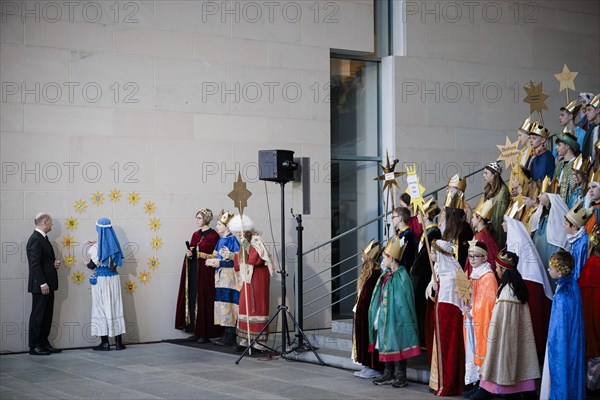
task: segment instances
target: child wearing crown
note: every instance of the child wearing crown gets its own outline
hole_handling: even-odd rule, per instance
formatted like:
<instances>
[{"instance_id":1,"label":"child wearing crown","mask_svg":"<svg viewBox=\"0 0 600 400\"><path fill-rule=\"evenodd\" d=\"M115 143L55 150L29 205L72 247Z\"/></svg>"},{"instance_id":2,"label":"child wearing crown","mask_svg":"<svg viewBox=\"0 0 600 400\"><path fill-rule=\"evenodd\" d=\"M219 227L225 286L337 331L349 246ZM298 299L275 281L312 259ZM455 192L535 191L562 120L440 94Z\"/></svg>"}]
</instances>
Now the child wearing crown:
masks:
<instances>
[{"instance_id":1,"label":"child wearing crown","mask_svg":"<svg viewBox=\"0 0 600 400\"><path fill-rule=\"evenodd\" d=\"M404 241L390 239L383 251L381 266L383 272L378 280L372 296L369 311L369 342L370 340L369 351L379 350L379 361L386 363L383 375L372 382L377 385L391 385L397 388L403 387L407 385L406 371L407 359L421 354L419 342L413 290L410 278L404 266L400 264L405 247Z\"/></svg>"},{"instance_id":2,"label":"child wearing crown","mask_svg":"<svg viewBox=\"0 0 600 400\"><path fill-rule=\"evenodd\" d=\"M361 370L354 373L354 376L365 379L372 379L380 377L384 366L379 360L379 354L377 350L369 351L369 309L371 298L377 282L381 274L381 269L377 262L380 251L380 243L373 240L363 250L361 254L362 267L360 273L357 283L357 294L356 303L354 309L352 361L363 366Z\"/></svg>"},{"instance_id":3,"label":"child wearing crown","mask_svg":"<svg viewBox=\"0 0 600 400\"><path fill-rule=\"evenodd\" d=\"M584 208L583 203L579 203L565 215L563 228L567 235L567 244L566 249L573 255L575 264L574 266L573 275L576 282L578 280L587 258L588 246L588 234L586 233L585 224L591 216L593 210Z\"/></svg>"},{"instance_id":4,"label":"child wearing crown","mask_svg":"<svg viewBox=\"0 0 600 400\"><path fill-rule=\"evenodd\" d=\"M431 259L435 262L434 268L435 272L425 294L435 302L434 317L434 339L433 339L429 386L436 396L454 396L462 394L464 390L465 362L465 356L463 336L463 319L462 312L465 308L463 301L457 296L455 279L461 266L454 257L454 246L449 242L442 240L437 240L432 243Z\"/></svg>"},{"instance_id":5,"label":"child wearing crown","mask_svg":"<svg viewBox=\"0 0 600 400\"><path fill-rule=\"evenodd\" d=\"M496 270L500 280L500 285L496 295L496 300L492 313L486 343L486 355L481 368L481 378L479 388L470 398L475 399L484 399L489 398L493 395L522 393L524 399L537 399L535 380L540 377L540 373L530 311L528 303L529 297L529 292L517 268L519 257L514 253L503 249L498 255L495 261Z\"/></svg>"},{"instance_id":6,"label":"child wearing crown","mask_svg":"<svg viewBox=\"0 0 600 400\"><path fill-rule=\"evenodd\" d=\"M547 350L541 389L541 398L548 398L552 400L567 399L585 399L585 341L582 311L582 302L578 285L574 275L575 260L569 252L562 250L551 255L548 270L552 278L558 281L557 289L554 296L548 333Z\"/></svg>"},{"instance_id":7,"label":"child wearing crown","mask_svg":"<svg viewBox=\"0 0 600 400\"><path fill-rule=\"evenodd\" d=\"M590 236L589 245L591 249L590 255L581 273L578 283L580 290L582 299L587 363L587 387L589 390L596 391L600 389L600 230L594 230Z\"/></svg>"}]
</instances>

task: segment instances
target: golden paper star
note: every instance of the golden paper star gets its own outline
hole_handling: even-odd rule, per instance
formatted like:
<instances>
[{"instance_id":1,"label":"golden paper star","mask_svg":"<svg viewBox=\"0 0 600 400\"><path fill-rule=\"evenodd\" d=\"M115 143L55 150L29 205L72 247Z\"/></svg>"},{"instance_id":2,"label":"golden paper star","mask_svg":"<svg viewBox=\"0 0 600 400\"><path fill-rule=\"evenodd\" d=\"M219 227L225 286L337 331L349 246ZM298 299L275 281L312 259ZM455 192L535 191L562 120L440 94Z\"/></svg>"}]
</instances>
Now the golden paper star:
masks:
<instances>
[{"instance_id":1,"label":"golden paper star","mask_svg":"<svg viewBox=\"0 0 600 400\"><path fill-rule=\"evenodd\" d=\"M400 188L396 179L401 176L405 174L404 172L396 172L395 168L399 161L400 160L395 159L391 165L388 152L386 149L386 166L379 162L380 167L382 168L383 174L373 179L383 181L382 193L387 189L393 191L393 187ZM392 195L393 200L393 192Z\"/></svg>"},{"instance_id":2,"label":"golden paper star","mask_svg":"<svg viewBox=\"0 0 600 400\"><path fill-rule=\"evenodd\" d=\"M71 267L75 265L76 259L75 261L75 256L71 255L64 257L64 262L66 267Z\"/></svg>"},{"instance_id":3,"label":"golden paper star","mask_svg":"<svg viewBox=\"0 0 600 400\"><path fill-rule=\"evenodd\" d=\"M66 224L67 229L73 230L77 228L78 220L75 218L72 217L67 219Z\"/></svg>"},{"instance_id":4,"label":"golden paper star","mask_svg":"<svg viewBox=\"0 0 600 400\"><path fill-rule=\"evenodd\" d=\"M570 89L575 90L574 80L578 74L578 72L573 72L569 70L568 65L564 64L562 72L554 75L559 82L560 83L559 92Z\"/></svg>"},{"instance_id":5,"label":"golden paper star","mask_svg":"<svg viewBox=\"0 0 600 400\"><path fill-rule=\"evenodd\" d=\"M64 239L62 241L63 247L69 247L73 246L74 242L73 237L69 235L68 235L62 238Z\"/></svg>"},{"instance_id":6,"label":"golden paper star","mask_svg":"<svg viewBox=\"0 0 600 400\"><path fill-rule=\"evenodd\" d=\"M154 218L150 220L149 225L151 230L155 231L159 229L161 225L160 221L158 218Z\"/></svg>"},{"instance_id":7,"label":"golden paper star","mask_svg":"<svg viewBox=\"0 0 600 400\"><path fill-rule=\"evenodd\" d=\"M413 212L415 213L419 210L424 213L424 207L423 209L424 200L422 196L426 189L420 184L420 180L417 174L416 163L411 166L406 165L407 175L407 182L408 186L406 191L411 197L411 203L413 206Z\"/></svg>"},{"instance_id":8,"label":"golden paper star","mask_svg":"<svg viewBox=\"0 0 600 400\"><path fill-rule=\"evenodd\" d=\"M512 165L518 165L519 163L520 152L518 148L520 142L517 140L513 143L511 143L509 138L507 135L504 145L497 145L498 149L500 150L500 154L496 161L504 161L505 170Z\"/></svg>"},{"instance_id":9,"label":"golden paper star","mask_svg":"<svg viewBox=\"0 0 600 400\"><path fill-rule=\"evenodd\" d=\"M146 202L144 206L145 212L146 214L150 214L149 215L154 213L156 209L156 207L154 203L149 201L150 202Z\"/></svg>"},{"instance_id":10,"label":"golden paper star","mask_svg":"<svg viewBox=\"0 0 600 400\"><path fill-rule=\"evenodd\" d=\"M252 193L246 188L246 183L242 179L240 174L238 171L238 177L236 182L234 182L234 189L227 196L232 199L234 203L234 205L238 210L241 215L243 215L243 211L246 206L247 208L247 200L251 197Z\"/></svg>"},{"instance_id":11,"label":"golden paper star","mask_svg":"<svg viewBox=\"0 0 600 400\"><path fill-rule=\"evenodd\" d=\"M119 201L121 197L121 191L115 188L110 192L109 197L111 201L115 202Z\"/></svg>"},{"instance_id":12,"label":"golden paper star","mask_svg":"<svg viewBox=\"0 0 600 400\"><path fill-rule=\"evenodd\" d=\"M525 103L530 104L530 113L537 111L540 115L543 109L548 109L547 105L545 104L545 100L550 96L543 92L542 83L541 81L537 86L532 80L528 85L524 86L524 90L525 90L527 94L523 101Z\"/></svg>"},{"instance_id":13,"label":"golden paper star","mask_svg":"<svg viewBox=\"0 0 600 400\"><path fill-rule=\"evenodd\" d=\"M161 238L159 237L154 237L152 240L151 245L153 249L159 249L162 247L162 243L163 243Z\"/></svg>"},{"instance_id":14,"label":"golden paper star","mask_svg":"<svg viewBox=\"0 0 600 400\"><path fill-rule=\"evenodd\" d=\"M80 284L82 283L84 279L84 274L79 271L77 271L72 274L72 279L75 284Z\"/></svg>"},{"instance_id":15,"label":"golden paper star","mask_svg":"<svg viewBox=\"0 0 600 400\"><path fill-rule=\"evenodd\" d=\"M77 202L76 200L74 207L75 211L79 213L83 213L87 207L86 203L82 200L78 200Z\"/></svg>"},{"instance_id":16,"label":"golden paper star","mask_svg":"<svg viewBox=\"0 0 600 400\"><path fill-rule=\"evenodd\" d=\"M102 193L101 192L97 192L93 194L92 200L94 205L98 206L102 204L104 200L104 197Z\"/></svg>"},{"instance_id":17,"label":"golden paper star","mask_svg":"<svg viewBox=\"0 0 600 400\"><path fill-rule=\"evenodd\" d=\"M149 272L145 271L141 272L140 272L139 276L139 280L143 283L145 284L149 282L151 277Z\"/></svg>"},{"instance_id":18,"label":"golden paper star","mask_svg":"<svg viewBox=\"0 0 600 400\"><path fill-rule=\"evenodd\" d=\"M159 258L153 257L149 259L147 264L150 269L156 270L158 267L158 266L160 263L158 259Z\"/></svg>"},{"instance_id":19,"label":"golden paper star","mask_svg":"<svg viewBox=\"0 0 600 400\"><path fill-rule=\"evenodd\" d=\"M460 268L456 268L456 278L453 279L455 283L455 290L459 298L463 300L466 304L470 301L471 295L473 290L471 282L468 277L466 273Z\"/></svg>"},{"instance_id":20,"label":"golden paper star","mask_svg":"<svg viewBox=\"0 0 600 400\"><path fill-rule=\"evenodd\" d=\"M133 192L128 195L128 199L130 204L134 205L138 203L140 199L140 195L138 193L134 192Z\"/></svg>"},{"instance_id":21,"label":"golden paper star","mask_svg":"<svg viewBox=\"0 0 600 400\"><path fill-rule=\"evenodd\" d=\"M130 280L126 282L124 287L126 291L130 294L133 294L137 288L135 282L134 282Z\"/></svg>"}]
</instances>

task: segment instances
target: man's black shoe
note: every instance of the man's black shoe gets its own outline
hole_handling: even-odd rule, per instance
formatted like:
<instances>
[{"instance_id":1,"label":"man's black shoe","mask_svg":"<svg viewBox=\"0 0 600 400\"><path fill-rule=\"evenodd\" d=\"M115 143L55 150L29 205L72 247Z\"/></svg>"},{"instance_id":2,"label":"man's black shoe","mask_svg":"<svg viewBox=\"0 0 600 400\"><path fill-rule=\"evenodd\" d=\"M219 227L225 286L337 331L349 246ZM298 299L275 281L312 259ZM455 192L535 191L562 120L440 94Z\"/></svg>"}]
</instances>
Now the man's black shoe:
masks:
<instances>
[{"instance_id":1,"label":"man's black shoe","mask_svg":"<svg viewBox=\"0 0 600 400\"><path fill-rule=\"evenodd\" d=\"M55 348L49 344L48 344L44 346L46 350L47 350L52 353L58 353L62 352L62 349L59 349Z\"/></svg>"},{"instance_id":2,"label":"man's black shoe","mask_svg":"<svg viewBox=\"0 0 600 400\"><path fill-rule=\"evenodd\" d=\"M198 338L196 342L200 344L205 344L210 342L210 340L206 338L201 338L203 337L199 338Z\"/></svg>"},{"instance_id":3,"label":"man's black shoe","mask_svg":"<svg viewBox=\"0 0 600 400\"><path fill-rule=\"evenodd\" d=\"M32 355L50 355L51 353L49 350L44 347L40 346L38 346L30 348L29 354Z\"/></svg>"}]
</instances>

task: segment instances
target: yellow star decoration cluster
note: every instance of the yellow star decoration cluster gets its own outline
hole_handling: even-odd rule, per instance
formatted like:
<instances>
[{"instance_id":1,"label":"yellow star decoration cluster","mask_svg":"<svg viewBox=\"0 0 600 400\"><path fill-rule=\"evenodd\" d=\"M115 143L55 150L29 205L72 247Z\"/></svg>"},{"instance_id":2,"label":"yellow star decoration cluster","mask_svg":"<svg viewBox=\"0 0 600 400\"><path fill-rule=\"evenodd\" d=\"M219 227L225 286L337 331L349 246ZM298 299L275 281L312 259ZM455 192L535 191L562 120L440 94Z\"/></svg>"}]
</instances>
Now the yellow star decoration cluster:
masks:
<instances>
[{"instance_id":1,"label":"yellow star decoration cluster","mask_svg":"<svg viewBox=\"0 0 600 400\"><path fill-rule=\"evenodd\" d=\"M149 258L146 264L150 271L145 270L127 281L124 287L127 292L131 294L135 293L138 287L136 283L135 278L145 285L149 283L151 279L151 271L156 271L160 263L157 252L163 245L163 239L157 234L161 226L161 220L155 217L150 219L148 225L153 234L151 241L151 246L154 252L153 256ZM64 264L68 267L74 267L77 263L74 247L80 244L74 238L72 234L70 235L64 235L62 239L62 245L67 249L64 253ZM115 204L119 203L123 196L122 192L118 188L114 188L107 194L99 191L91 194L91 201L94 205L99 206L104 203L106 197ZM78 285L87 280L84 273L87 269L82 270L74 270L70 277L73 283ZM80 199L75 201L73 208L76 213L83 214L87 211L87 205L85 200ZM131 192L126 195L129 205L137 206L142 198L138 192ZM67 230L73 232L78 228L79 222L77 218L73 217L69 217L65 223ZM151 201L147 201L143 206L144 213L150 215L155 213L157 208L155 203ZM88 218L95 220L96 216Z\"/></svg>"}]
</instances>

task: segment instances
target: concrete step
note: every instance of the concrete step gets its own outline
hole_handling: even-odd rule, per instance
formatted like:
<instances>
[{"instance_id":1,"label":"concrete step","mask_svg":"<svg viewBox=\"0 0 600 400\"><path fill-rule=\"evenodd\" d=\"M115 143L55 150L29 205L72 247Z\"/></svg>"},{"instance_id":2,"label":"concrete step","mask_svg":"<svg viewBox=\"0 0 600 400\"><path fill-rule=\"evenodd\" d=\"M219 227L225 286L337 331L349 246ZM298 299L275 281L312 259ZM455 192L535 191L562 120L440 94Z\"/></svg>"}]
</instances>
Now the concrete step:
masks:
<instances>
[{"instance_id":1,"label":"concrete step","mask_svg":"<svg viewBox=\"0 0 600 400\"><path fill-rule=\"evenodd\" d=\"M351 319L345 319L341 320L333 320L332 323L331 331L335 333L338 333L352 335L353 333L353 320Z\"/></svg>"},{"instance_id":2,"label":"concrete step","mask_svg":"<svg viewBox=\"0 0 600 400\"><path fill-rule=\"evenodd\" d=\"M321 348L326 348L334 350L339 350L347 352L348 356L351 354L352 348L352 335L343 333L336 333L332 331L313 331L307 334L310 341L313 346L317 346Z\"/></svg>"}]
</instances>

